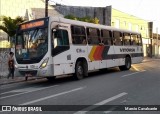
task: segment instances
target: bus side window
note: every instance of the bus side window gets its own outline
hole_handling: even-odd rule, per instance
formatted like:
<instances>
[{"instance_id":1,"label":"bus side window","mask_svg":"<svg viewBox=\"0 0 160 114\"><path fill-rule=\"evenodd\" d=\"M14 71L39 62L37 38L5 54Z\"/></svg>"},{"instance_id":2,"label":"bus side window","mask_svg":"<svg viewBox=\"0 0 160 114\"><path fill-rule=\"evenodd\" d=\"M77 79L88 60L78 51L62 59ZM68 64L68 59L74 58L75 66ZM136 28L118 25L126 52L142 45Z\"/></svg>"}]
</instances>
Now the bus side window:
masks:
<instances>
[{"instance_id":1,"label":"bus side window","mask_svg":"<svg viewBox=\"0 0 160 114\"><path fill-rule=\"evenodd\" d=\"M72 39L72 43L75 44L81 44L86 45L87 43L86 39L85 28L82 26L78 26L72 25L71 27Z\"/></svg>"},{"instance_id":2,"label":"bus side window","mask_svg":"<svg viewBox=\"0 0 160 114\"><path fill-rule=\"evenodd\" d=\"M101 30L101 37L103 41L104 45L111 45L112 44L111 41L112 35L111 31L107 30Z\"/></svg>"},{"instance_id":3,"label":"bus side window","mask_svg":"<svg viewBox=\"0 0 160 114\"><path fill-rule=\"evenodd\" d=\"M124 42L123 40L124 44L125 45L130 45L130 33L124 33L124 40L123 38Z\"/></svg>"},{"instance_id":4,"label":"bus side window","mask_svg":"<svg viewBox=\"0 0 160 114\"><path fill-rule=\"evenodd\" d=\"M99 29L93 28L87 28L87 36L88 44L95 45L100 45L98 44L102 43L100 37L100 33Z\"/></svg>"},{"instance_id":5,"label":"bus side window","mask_svg":"<svg viewBox=\"0 0 160 114\"><path fill-rule=\"evenodd\" d=\"M138 39L136 34L131 34L131 45L138 45Z\"/></svg>"},{"instance_id":6,"label":"bus side window","mask_svg":"<svg viewBox=\"0 0 160 114\"><path fill-rule=\"evenodd\" d=\"M122 34L122 33L118 31L114 31L113 34L113 41L114 45L120 45L118 46L123 45Z\"/></svg>"}]
</instances>

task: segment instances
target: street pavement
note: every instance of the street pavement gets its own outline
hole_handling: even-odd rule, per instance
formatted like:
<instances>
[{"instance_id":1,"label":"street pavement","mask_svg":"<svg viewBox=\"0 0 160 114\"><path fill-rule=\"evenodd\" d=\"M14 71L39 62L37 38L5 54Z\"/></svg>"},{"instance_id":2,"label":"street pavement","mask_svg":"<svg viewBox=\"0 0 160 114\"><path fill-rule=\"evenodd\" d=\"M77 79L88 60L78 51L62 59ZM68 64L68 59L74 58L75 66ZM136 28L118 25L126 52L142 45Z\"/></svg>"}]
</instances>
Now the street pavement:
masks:
<instances>
[{"instance_id":1,"label":"street pavement","mask_svg":"<svg viewBox=\"0 0 160 114\"><path fill-rule=\"evenodd\" d=\"M127 71L120 71L117 67L115 68L108 69L107 72L103 72L99 71L90 73L88 74L90 75L82 80L76 81L69 77L58 79L52 83L47 81L47 79L39 79L31 81L16 83L1 85L0 92L1 90L0 97L0 105L4 105L8 106L12 105L25 106L38 106L38 105L42 106L42 112L10 112L1 112L7 114L15 114L19 113L32 114L109 114L159 114L159 111L120 111L120 110L124 110L123 106L131 107L134 110L133 107L137 107L137 105L141 105L141 107L145 107L149 106L156 107L160 110L160 88L159 90L160 84L160 77L159 73L160 67L160 59L145 59L143 63L137 64L133 64L131 69ZM110 106L112 105L115 107L111 107L108 111L106 106ZM51 111L44 111L43 107L47 108ZM118 111L114 110L118 108L116 107L120 107Z\"/></svg>"},{"instance_id":2,"label":"street pavement","mask_svg":"<svg viewBox=\"0 0 160 114\"><path fill-rule=\"evenodd\" d=\"M0 85L10 84L15 83L24 82L25 80L26 82L25 77L19 77L15 76L13 80L11 77L8 79L7 80L7 76L0 76ZM156 59L158 58L144 58L143 62L146 62L158 60L160 58ZM43 78L29 77L27 81L38 80L38 79L42 79ZM7 71L5 71L5 74L7 74Z\"/></svg>"}]
</instances>

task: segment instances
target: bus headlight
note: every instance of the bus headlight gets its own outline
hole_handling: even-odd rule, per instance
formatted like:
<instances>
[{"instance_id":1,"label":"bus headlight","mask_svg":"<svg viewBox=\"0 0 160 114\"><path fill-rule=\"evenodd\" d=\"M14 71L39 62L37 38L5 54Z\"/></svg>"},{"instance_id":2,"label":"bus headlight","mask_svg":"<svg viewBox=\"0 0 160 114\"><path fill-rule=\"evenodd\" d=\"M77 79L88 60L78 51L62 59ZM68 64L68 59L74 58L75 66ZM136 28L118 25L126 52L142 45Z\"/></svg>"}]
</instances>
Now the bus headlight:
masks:
<instances>
[{"instance_id":1,"label":"bus headlight","mask_svg":"<svg viewBox=\"0 0 160 114\"><path fill-rule=\"evenodd\" d=\"M15 68L19 68L18 67L15 63L14 67L15 65Z\"/></svg>"},{"instance_id":2,"label":"bus headlight","mask_svg":"<svg viewBox=\"0 0 160 114\"><path fill-rule=\"evenodd\" d=\"M47 65L49 58L46 58L42 63L40 66L40 68L45 68Z\"/></svg>"}]
</instances>

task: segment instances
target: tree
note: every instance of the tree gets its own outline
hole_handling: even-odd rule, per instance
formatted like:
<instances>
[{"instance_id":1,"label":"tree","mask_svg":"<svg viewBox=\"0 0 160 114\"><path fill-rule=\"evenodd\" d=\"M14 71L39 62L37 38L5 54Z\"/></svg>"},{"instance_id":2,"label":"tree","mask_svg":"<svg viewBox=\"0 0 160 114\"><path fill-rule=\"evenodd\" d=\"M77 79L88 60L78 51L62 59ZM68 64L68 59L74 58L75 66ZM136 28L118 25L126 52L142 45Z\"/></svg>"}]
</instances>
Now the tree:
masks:
<instances>
[{"instance_id":1,"label":"tree","mask_svg":"<svg viewBox=\"0 0 160 114\"><path fill-rule=\"evenodd\" d=\"M93 18L92 18L88 16L80 18L73 15L66 15L64 18L75 20L83 21L86 22L90 23L99 24L99 19L97 17Z\"/></svg>"},{"instance_id":2,"label":"tree","mask_svg":"<svg viewBox=\"0 0 160 114\"><path fill-rule=\"evenodd\" d=\"M19 24L25 21L22 17L19 16L14 19L13 19L10 17L3 16L2 18L1 16L2 24L0 24L0 30L1 30L8 34L8 38L13 38L13 37L16 33L16 29L18 28L18 24ZM12 41L13 41L13 39L9 39Z\"/></svg>"}]
</instances>

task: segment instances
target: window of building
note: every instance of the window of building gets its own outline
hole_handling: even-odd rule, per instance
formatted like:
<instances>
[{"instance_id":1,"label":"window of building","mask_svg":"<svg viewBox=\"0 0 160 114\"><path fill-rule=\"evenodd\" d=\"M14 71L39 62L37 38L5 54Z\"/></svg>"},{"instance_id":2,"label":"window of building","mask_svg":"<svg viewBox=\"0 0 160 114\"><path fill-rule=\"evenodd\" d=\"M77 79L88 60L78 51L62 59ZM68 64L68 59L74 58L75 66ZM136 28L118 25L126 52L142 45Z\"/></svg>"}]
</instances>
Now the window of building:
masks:
<instances>
[{"instance_id":1,"label":"window of building","mask_svg":"<svg viewBox=\"0 0 160 114\"><path fill-rule=\"evenodd\" d=\"M124 44L125 45L130 45L130 33L124 33L124 42L123 40Z\"/></svg>"},{"instance_id":2,"label":"window of building","mask_svg":"<svg viewBox=\"0 0 160 114\"><path fill-rule=\"evenodd\" d=\"M114 31L113 34L113 44L116 45L123 45L122 33L118 31Z\"/></svg>"},{"instance_id":3,"label":"window of building","mask_svg":"<svg viewBox=\"0 0 160 114\"><path fill-rule=\"evenodd\" d=\"M97 44L102 43L100 37L100 33L99 29L93 28L87 28L87 32L88 44L95 44L93 45Z\"/></svg>"},{"instance_id":4,"label":"window of building","mask_svg":"<svg viewBox=\"0 0 160 114\"><path fill-rule=\"evenodd\" d=\"M111 41L112 36L112 32L108 30L101 30L101 38L104 45L111 45L112 44Z\"/></svg>"},{"instance_id":5,"label":"window of building","mask_svg":"<svg viewBox=\"0 0 160 114\"><path fill-rule=\"evenodd\" d=\"M120 27L120 22L117 18L115 21L115 27L118 28Z\"/></svg>"},{"instance_id":6,"label":"window of building","mask_svg":"<svg viewBox=\"0 0 160 114\"><path fill-rule=\"evenodd\" d=\"M86 45L87 43L86 39L85 28L82 26L71 26L72 38L72 43L75 44L81 44Z\"/></svg>"},{"instance_id":7,"label":"window of building","mask_svg":"<svg viewBox=\"0 0 160 114\"><path fill-rule=\"evenodd\" d=\"M138 32L139 30L139 26L137 25L135 25L135 31Z\"/></svg>"},{"instance_id":8,"label":"window of building","mask_svg":"<svg viewBox=\"0 0 160 114\"><path fill-rule=\"evenodd\" d=\"M132 30L132 24L130 23L128 23L128 29L131 30Z\"/></svg>"},{"instance_id":9,"label":"window of building","mask_svg":"<svg viewBox=\"0 0 160 114\"><path fill-rule=\"evenodd\" d=\"M122 24L122 28L126 29L126 21L123 21Z\"/></svg>"}]
</instances>

